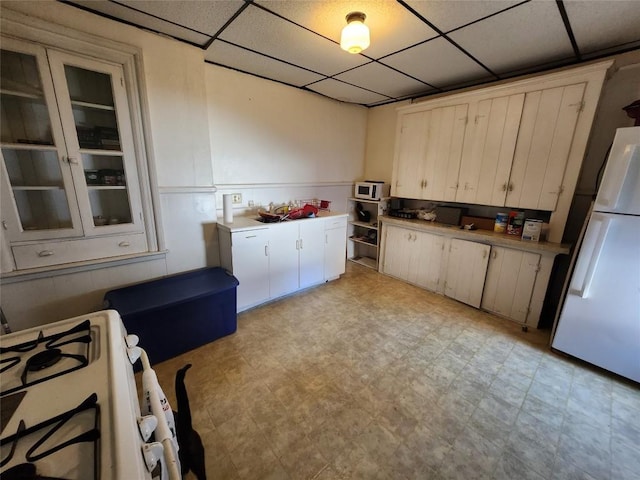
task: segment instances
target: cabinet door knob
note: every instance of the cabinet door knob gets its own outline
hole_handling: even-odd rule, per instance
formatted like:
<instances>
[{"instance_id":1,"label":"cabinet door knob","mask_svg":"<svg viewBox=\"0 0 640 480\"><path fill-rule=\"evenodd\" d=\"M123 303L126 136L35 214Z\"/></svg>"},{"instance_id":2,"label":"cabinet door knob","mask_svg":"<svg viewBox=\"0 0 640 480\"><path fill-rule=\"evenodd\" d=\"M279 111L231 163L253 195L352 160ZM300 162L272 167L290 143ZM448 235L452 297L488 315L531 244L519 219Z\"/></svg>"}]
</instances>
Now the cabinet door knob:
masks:
<instances>
[{"instance_id":1,"label":"cabinet door knob","mask_svg":"<svg viewBox=\"0 0 640 480\"><path fill-rule=\"evenodd\" d=\"M0 223L2 223L2 227L6 230L8 230L8 226L6 221L4 220Z\"/></svg>"},{"instance_id":2,"label":"cabinet door knob","mask_svg":"<svg viewBox=\"0 0 640 480\"><path fill-rule=\"evenodd\" d=\"M78 164L78 160L77 157L68 156L67 158L67 162L70 164Z\"/></svg>"},{"instance_id":3,"label":"cabinet door knob","mask_svg":"<svg viewBox=\"0 0 640 480\"><path fill-rule=\"evenodd\" d=\"M510 182L509 181L508 187L508 191L511 192L513 191L514 187L512 183Z\"/></svg>"},{"instance_id":4,"label":"cabinet door knob","mask_svg":"<svg viewBox=\"0 0 640 480\"><path fill-rule=\"evenodd\" d=\"M507 183L505 183L507 182L503 183L501 189L502 191L506 191L507 189Z\"/></svg>"},{"instance_id":5,"label":"cabinet door knob","mask_svg":"<svg viewBox=\"0 0 640 480\"><path fill-rule=\"evenodd\" d=\"M265 257L266 256L268 256L268 245L265 245L264 250Z\"/></svg>"},{"instance_id":6,"label":"cabinet door knob","mask_svg":"<svg viewBox=\"0 0 640 480\"><path fill-rule=\"evenodd\" d=\"M300 249L303 249L303 239L300 239Z\"/></svg>"},{"instance_id":7,"label":"cabinet door knob","mask_svg":"<svg viewBox=\"0 0 640 480\"><path fill-rule=\"evenodd\" d=\"M123 241L118 244L121 247L128 247L130 246L130 242L126 241Z\"/></svg>"},{"instance_id":8,"label":"cabinet door knob","mask_svg":"<svg viewBox=\"0 0 640 480\"><path fill-rule=\"evenodd\" d=\"M46 257L54 255L54 251L50 250L45 250L38 252L38 256L41 257Z\"/></svg>"}]
</instances>

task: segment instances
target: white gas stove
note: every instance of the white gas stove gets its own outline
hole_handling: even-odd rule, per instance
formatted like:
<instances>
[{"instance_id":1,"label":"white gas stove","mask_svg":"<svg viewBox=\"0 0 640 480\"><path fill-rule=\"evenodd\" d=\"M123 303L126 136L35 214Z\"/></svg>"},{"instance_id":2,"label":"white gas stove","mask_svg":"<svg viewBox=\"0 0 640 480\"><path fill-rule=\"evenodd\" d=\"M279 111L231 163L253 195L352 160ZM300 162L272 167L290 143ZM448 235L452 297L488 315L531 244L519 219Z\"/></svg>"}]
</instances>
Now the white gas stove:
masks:
<instances>
[{"instance_id":1,"label":"white gas stove","mask_svg":"<svg viewBox=\"0 0 640 480\"><path fill-rule=\"evenodd\" d=\"M127 334L117 311L105 310L0 337L0 396L2 419L0 473L3 479L49 477L59 479L97 480L118 479L181 479L171 410L143 351L137 345L137 336ZM139 358L143 365L143 401L142 414L132 366Z\"/></svg>"}]
</instances>

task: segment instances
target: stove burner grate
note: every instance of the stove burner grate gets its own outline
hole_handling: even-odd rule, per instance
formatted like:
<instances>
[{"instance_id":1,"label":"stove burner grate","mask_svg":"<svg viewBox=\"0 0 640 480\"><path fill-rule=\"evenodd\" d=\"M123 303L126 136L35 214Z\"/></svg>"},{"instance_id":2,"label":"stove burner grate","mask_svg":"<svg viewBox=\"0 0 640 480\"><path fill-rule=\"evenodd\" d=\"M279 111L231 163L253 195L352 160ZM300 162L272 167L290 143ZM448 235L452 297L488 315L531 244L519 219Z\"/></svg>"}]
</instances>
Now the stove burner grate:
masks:
<instances>
[{"instance_id":1,"label":"stove burner grate","mask_svg":"<svg viewBox=\"0 0 640 480\"><path fill-rule=\"evenodd\" d=\"M88 365L89 346L92 340L90 320L86 320L65 331L46 336L40 330L37 339L6 347L0 347L0 354L14 354L0 359L0 372L4 372L13 368L22 363L23 359L20 355L40 347L41 351L26 359L20 377L20 384L2 390L0 396L4 396L32 385L46 381L82 368ZM43 371L58 363L62 359L72 359L61 369L52 369L50 374L32 376L36 372ZM65 353L65 347L83 345L87 346L81 349L80 353Z\"/></svg>"},{"instance_id":2,"label":"stove burner grate","mask_svg":"<svg viewBox=\"0 0 640 480\"><path fill-rule=\"evenodd\" d=\"M97 396L94 392L75 408L30 427L25 427L25 422L21 420L16 432L0 441L0 447L8 446L9 450L0 461L0 469L12 461L16 455L16 450L20 451L16 464L2 472L2 479L7 475L35 472L37 462L79 444L88 444L93 453L92 470L94 479L98 479L98 457L100 433L99 429L100 413L100 406L97 402ZM86 426L81 433L76 433L70 437L66 434L67 427L82 421L79 416L88 414L92 415L88 419L90 424L82 423ZM32 478L55 478L50 476L36 476ZM60 464L65 462L53 461L53 465ZM74 456L74 460L85 460ZM31 478L29 477L10 477L6 478ZM82 475L82 480L87 479L86 475ZM22 442L27 444L17 448Z\"/></svg>"}]
</instances>

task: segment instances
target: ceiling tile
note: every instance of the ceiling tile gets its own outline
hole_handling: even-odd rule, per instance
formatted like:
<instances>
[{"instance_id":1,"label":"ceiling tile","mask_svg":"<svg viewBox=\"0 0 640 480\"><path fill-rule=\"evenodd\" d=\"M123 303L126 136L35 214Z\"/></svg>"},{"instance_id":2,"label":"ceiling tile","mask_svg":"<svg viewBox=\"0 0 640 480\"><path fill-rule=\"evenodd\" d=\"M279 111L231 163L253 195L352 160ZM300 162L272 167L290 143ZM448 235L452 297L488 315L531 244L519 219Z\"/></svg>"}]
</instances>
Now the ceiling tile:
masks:
<instances>
[{"instance_id":1,"label":"ceiling tile","mask_svg":"<svg viewBox=\"0 0 640 480\"><path fill-rule=\"evenodd\" d=\"M439 88L455 85L472 80L487 78L488 72L483 68L443 38L437 38L420 45L385 58L381 62L387 64L412 76Z\"/></svg>"},{"instance_id":2,"label":"ceiling tile","mask_svg":"<svg viewBox=\"0 0 640 480\"><path fill-rule=\"evenodd\" d=\"M448 0L407 0L407 4L441 30L446 32L500 11L510 7L518 3L523 0L460 0L456 1Z\"/></svg>"},{"instance_id":3,"label":"ceiling tile","mask_svg":"<svg viewBox=\"0 0 640 480\"><path fill-rule=\"evenodd\" d=\"M112 16L141 27L165 34L175 38L180 39L193 44L203 46L210 40L209 36L203 34L153 17L110 1L96 0L78 0L71 3L82 6L91 10Z\"/></svg>"},{"instance_id":4,"label":"ceiling tile","mask_svg":"<svg viewBox=\"0 0 640 480\"><path fill-rule=\"evenodd\" d=\"M206 60L264 77L296 86L302 86L320 80L323 76L308 71L252 52L226 43L222 41L218 40L213 42L212 46L207 51L205 57Z\"/></svg>"},{"instance_id":5,"label":"ceiling tile","mask_svg":"<svg viewBox=\"0 0 640 480\"><path fill-rule=\"evenodd\" d=\"M452 39L495 73L500 74L529 67L538 64L550 63L562 59L570 58L573 54L571 44L555 2L545 1L537 1L524 4L495 16L456 31L449 35Z\"/></svg>"},{"instance_id":6,"label":"ceiling tile","mask_svg":"<svg viewBox=\"0 0 640 480\"><path fill-rule=\"evenodd\" d=\"M120 3L154 15L164 19L168 19L181 25L212 36L219 31L224 25L244 4L244 0L217 0L213 2L201 2L190 0L159 1L155 0L119 0Z\"/></svg>"},{"instance_id":7,"label":"ceiling tile","mask_svg":"<svg viewBox=\"0 0 640 480\"><path fill-rule=\"evenodd\" d=\"M257 3L299 24L339 43L342 29L346 24L346 14L357 10L366 14L365 24L369 27L371 36L371 46L363 53L368 57L377 58L413 45L429 38L434 38L438 34L408 10L395 1L383 0L322 0L306 1L288 0L284 1L258 0Z\"/></svg>"},{"instance_id":8,"label":"ceiling tile","mask_svg":"<svg viewBox=\"0 0 640 480\"><path fill-rule=\"evenodd\" d=\"M393 70L384 65L374 62L365 65L336 76L337 79L395 98L427 92L432 89L425 84Z\"/></svg>"},{"instance_id":9,"label":"ceiling tile","mask_svg":"<svg viewBox=\"0 0 640 480\"><path fill-rule=\"evenodd\" d=\"M345 52L335 43L250 4L221 35L220 38L230 42L317 72L326 75L333 75L365 63L367 59L360 55L352 55Z\"/></svg>"},{"instance_id":10,"label":"ceiling tile","mask_svg":"<svg viewBox=\"0 0 640 480\"><path fill-rule=\"evenodd\" d=\"M572 29L581 53L589 53L628 43L640 43L640 1L636 0L626 1L622 0L612 1L593 0L588 2L571 0L565 0L564 2Z\"/></svg>"},{"instance_id":11,"label":"ceiling tile","mask_svg":"<svg viewBox=\"0 0 640 480\"><path fill-rule=\"evenodd\" d=\"M356 103L366 105L388 100L386 97L333 79L326 79L308 86L309 89L338 100L351 103Z\"/></svg>"}]
</instances>

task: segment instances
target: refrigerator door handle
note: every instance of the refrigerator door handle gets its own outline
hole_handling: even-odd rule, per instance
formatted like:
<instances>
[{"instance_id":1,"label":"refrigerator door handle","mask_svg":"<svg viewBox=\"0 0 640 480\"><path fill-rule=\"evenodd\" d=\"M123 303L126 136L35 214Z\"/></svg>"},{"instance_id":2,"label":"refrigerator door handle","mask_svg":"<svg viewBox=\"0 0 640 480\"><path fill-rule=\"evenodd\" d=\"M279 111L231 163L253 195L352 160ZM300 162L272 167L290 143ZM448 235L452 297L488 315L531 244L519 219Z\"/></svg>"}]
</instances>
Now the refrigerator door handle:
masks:
<instances>
[{"instance_id":1,"label":"refrigerator door handle","mask_svg":"<svg viewBox=\"0 0 640 480\"><path fill-rule=\"evenodd\" d=\"M581 259L576 265L569 288L569 294L576 295L586 299L589 295L589 291L605 240L610 227L611 219L606 215L597 213L593 213L583 241L582 248L580 253Z\"/></svg>"},{"instance_id":2,"label":"refrigerator door handle","mask_svg":"<svg viewBox=\"0 0 640 480\"><path fill-rule=\"evenodd\" d=\"M621 207L620 203L625 192L624 186L625 180L629 181L630 178L638 175L640 160L638 145L628 144L625 147L619 160L613 163L602 183L596 199L595 211L602 207L605 209L617 209Z\"/></svg>"}]
</instances>

